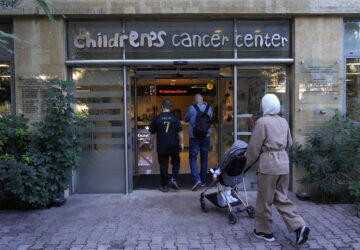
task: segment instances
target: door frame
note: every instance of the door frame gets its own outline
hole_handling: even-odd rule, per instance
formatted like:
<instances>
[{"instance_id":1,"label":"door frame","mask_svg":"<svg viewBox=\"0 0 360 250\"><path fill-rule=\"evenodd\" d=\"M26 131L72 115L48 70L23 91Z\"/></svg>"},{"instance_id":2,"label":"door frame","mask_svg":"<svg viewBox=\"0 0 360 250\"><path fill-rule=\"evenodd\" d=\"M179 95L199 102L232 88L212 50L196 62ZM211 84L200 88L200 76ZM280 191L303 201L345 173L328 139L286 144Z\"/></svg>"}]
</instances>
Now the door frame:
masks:
<instances>
[{"instance_id":1,"label":"door frame","mask_svg":"<svg viewBox=\"0 0 360 250\"><path fill-rule=\"evenodd\" d=\"M157 77L162 76L161 74L153 75L150 74L145 76L137 76L135 72L135 75L130 79L130 83L134 85L134 95L130 95L135 97L134 98L134 140L135 154L134 159L135 157L134 165L135 163L133 174L136 175L140 174L139 169L138 163L139 151L137 140L137 136L138 126L137 122L138 108L137 83L139 79L145 79L147 80L152 79L156 80ZM208 78L216 81L217 92L216 93L216 98L218 106L219 106L220 112L218 112L218 121L221 121L221 106L220 108L221 103L220 88L221 80L229 77L221 77L219 69L219 73L215 75L201 76L199 78ZM214 128L218 134L218 140L216 149L219 160L221 156L221 126L217 126L217 128ZM195 67L200 68L205 67L210 65L195 65ZM195 77L197 76L187 75L182 78L188 78ZM221 68L221 65L212 65L210 66L216 67ZM156 67L156 65L151 65L150 67ZM174 65L166 65L170 67ZM176 65L173 69L177 69ZM155 159L156 162L156 156ZM157 164L157 162L154 163Z\"/></svg>"}]
</instances>

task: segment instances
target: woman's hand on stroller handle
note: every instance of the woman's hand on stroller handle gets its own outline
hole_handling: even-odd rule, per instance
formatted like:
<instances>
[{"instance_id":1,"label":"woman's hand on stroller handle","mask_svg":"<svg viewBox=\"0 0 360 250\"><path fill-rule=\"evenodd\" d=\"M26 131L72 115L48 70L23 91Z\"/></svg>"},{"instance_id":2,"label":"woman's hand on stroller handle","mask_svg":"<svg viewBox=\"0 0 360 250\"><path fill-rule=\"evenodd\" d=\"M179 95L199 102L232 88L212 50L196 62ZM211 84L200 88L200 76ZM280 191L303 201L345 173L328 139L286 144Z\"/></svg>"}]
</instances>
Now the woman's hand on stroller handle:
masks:
<instances>
[{"instance_id":1,"label":"woman's hand on stroller handle","mask_svg":"<svg viewBox=\"0 0 360 250\"><path fill-rule=\"evenodd\" d=\"M216 181L218 176L218 174L219 176L221 172L220 169L216 169L216 171L214 168L210 168L212 169L209 169L209 171L213 176L213 180Z\"/></svg>"}]
</instances>

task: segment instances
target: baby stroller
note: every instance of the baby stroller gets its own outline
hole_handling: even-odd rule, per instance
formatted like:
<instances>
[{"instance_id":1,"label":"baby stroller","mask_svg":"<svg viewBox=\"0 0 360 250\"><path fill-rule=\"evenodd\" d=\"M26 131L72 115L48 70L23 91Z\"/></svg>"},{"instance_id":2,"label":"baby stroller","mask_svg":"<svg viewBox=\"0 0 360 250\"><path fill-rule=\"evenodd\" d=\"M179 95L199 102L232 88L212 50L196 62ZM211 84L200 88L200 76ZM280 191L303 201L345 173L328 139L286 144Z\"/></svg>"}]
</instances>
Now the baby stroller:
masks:
<instances>
[{"instance_id":1,"label":"baby stroller","mask_svg":"<svg viewBox=\"0 0 360 250\"><path fill-rule=\"evenodd\" d=\"M255 211L254 207L250 206L249 207L244 179L244 174L249 168L246 169L246 159L245 154L248 144L240 140L237 140L226 153L222 161L217 165L218 169L215 171L214 169L210 169L210 173L219 173L216 180L215 180L201 193L200 200L200 204L203 212L207 212L206 204L204 198L208 199L212 203L216 206L222 208L228 207L229 211L228 216L230 224L235 224L237 220L236 214L245 211L247 211L249 217L252 218L255 216ZM237 190L237 185L241 183L243 183L245 202L240 196ZM210 188L215 185L217 185L217 192L214 192L206 194ZM241 205L243 208L237 207L235 211L234 207Z\"/></svg>"}]
</instances>

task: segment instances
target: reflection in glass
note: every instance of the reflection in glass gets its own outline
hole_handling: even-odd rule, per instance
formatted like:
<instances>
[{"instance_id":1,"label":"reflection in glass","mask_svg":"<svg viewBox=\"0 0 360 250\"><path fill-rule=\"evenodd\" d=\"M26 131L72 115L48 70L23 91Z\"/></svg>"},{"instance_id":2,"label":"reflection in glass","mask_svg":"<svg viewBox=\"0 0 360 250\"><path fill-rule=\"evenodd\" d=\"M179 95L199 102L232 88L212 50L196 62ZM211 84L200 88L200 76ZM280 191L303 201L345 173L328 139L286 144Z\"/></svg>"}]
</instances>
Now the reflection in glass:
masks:
<instances>
[{"instance_id":1,"label":"reflection in glass","mask_svg":"<svg viewBox=\"0 0 360 250\"><path fill-rule=\"evenodd\" d=\"M285 67L247 68L242 67L238 69L238 75L237 108L238 112L237 117L237 125L238 139L248 142L258 119L264 115L261 108L261 100L264 95L270 93L274 94L279 98L281 106L280 115L289 120L289 98L287 88L287 76ZM247 188L251 190L257 189L257 182L255 172L257 166L253 166L247 175Z\"/></svg>"},{"instance_id":2,"label":"reflection in glass","mask_svg":"<svg viewBox=\"0 0 360 250\"><path fill-rule=\"evenodd\" d=\"M0 115L6 115L11 114L11 82L10 63L8 62L0 62Z\"/></svg>"},{"instance_id":3,"label":"reflection in glass","mask_svg":"<svg viewBox=\"0 0 360 250\"><path fill-rule=\"evenodd\" d=\"M124 145L120 144L84 144L83 146L83 150L115 150L124 150Z\"/></svg>"},{"instance_id":4,"label":"reflection in glass","mask_svg":"<svg viewBox=\"0 0 360 250\"><path fill-rule=\"evenodd\" d=\"M346 111L347 115L351 118L357 120L355 121L360 121L360 113L359 115L360 107L360 60L359 58L356 58L352 59L347 59L346 64Z\"/></svg>"},{"instance_id":5,"label":"reflection in glass","mask_svg":"<svg viewBox=\"0 0 360 250\"><path fill-rule=\"evenodd\" d=\"M90 115L94 115L109 114L121 114L120 109L102 109L98 110L89 110L88 113Z\"/></svg>"},{"instance_id":6,"label":"reflection in glass","mask_svg":"<svg viewBox=\"0 0 360 250\"><path fill-rule=\"evenodd\" d=\"M346 22L345 25L345 45L344 47L345 51L351 52L360 51L360 22Z\"/></svg>"},{"instance_id":7,"label":"reflection in glass","mask_svg":"<svg viewBox=\"0 0 360 250\"><path fill-rule=\"evenodd\" d=\"M238 138L247 142L249 138L258 118L262 117L261 103L261 99L265 94L272 93L276 95L279 99L281 104L281 115L288 119L288 104L286 86L286 69L283 67L274 67L270 68L249 68L247 69L243 68L238 70L238 91L237 93L238 103L237 107L238 111L238 132L243 132Z\"/></svg>"},{"instance_id":8,"label":"reflection in glass","mask_svg":"<svg viewBox=\"0 0 360 250\"><path fill-rule=\"evenodd\" d=\"M218 109L214 108L214 117L217 113L219 121L220 122L216 122L220 125L221 133L220 132L221 140L221 145L222 145L220 153L223 157L226 151L226 150L230 148L234 141L234 134L233 136L234 128L234 111L233 107L234 101L234 91L233 93L234 86L233 84L234 82L232 77L229 77L220 81L220 99L221 103L218 107ZM230 72L232 76L232 67L229 67Z\"/></svg>"},{"instance_id":9,"label":"reflection in glass","mask_svg":"<svg viewBox=\"0 0 360 250\"><path fill-rule=\"evenodd\" d=\"M100 138L121 138L125 135L122 133L85 133L85 137L88 138L96 139L98 138L102 139Z\"/></svg>"},{"instance_id":10,"label":"reflection in glass","mask_svg":"<svg viewBox=\"0 0 360 250\"><path fill-rule=\"evenodd\" d=\"M122 103L123 99L124 98L119 98L101 97L91 97L87 98L79 98L77 99L79 104L84 103Z\"/></svg>"},{"instance_id":11,"label":"reflection in glass","mask_svg":"<svg viewBox=\"0 0 360 250\"><path fill-rule=\"evenodd\" d=\"M123 87L121 86L80 86L76 87L76 89L78 92L87 91L123 91Z\"/></svg>"}]
</instances>

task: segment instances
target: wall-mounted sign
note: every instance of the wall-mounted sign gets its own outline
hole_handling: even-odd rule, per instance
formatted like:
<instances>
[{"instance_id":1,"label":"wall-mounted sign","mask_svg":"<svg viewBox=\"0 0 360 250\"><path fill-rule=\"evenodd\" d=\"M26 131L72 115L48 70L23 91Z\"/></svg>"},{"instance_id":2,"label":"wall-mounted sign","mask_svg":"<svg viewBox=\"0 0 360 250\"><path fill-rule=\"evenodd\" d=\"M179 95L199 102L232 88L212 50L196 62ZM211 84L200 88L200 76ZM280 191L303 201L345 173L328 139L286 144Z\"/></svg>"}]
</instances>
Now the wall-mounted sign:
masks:
<instances>
[{"instance_id":1,"label":"wall-mounted sign","mask_svg":"<svg viewBox=\"0 0 360 250\"><path fill-rule=\"evenodd\" d=\"M212 96L216 94L216 92L214 88L210 89L207 89L206 84L192 84L190 85L158 85L156 88L156 94L159 96L192 96L196 94L200 93L203 95L210 95Z\"/></svg>"},{"instance_id":2,"label":"wall-mounted sign","mask_svg":"<svg viewBox=\"0 0 360 250\"><path fill-rule=\"evenodd\" d=\"M188 90L174 89L159 89L158 93L161 95L175 95L173 94L180 95L186 95L188 92Z\"/></svg>"},{"instance_id":3,"label":"wall-mounted sign","mask_svg":"<svg viewBox=\"0 0 360 250\"><path fill-rule=\"evenodd\" d=\"M227 57L231 58L234 54L234 49L238 49L241 54L250 52L249 57L288 57L290 52L290 22L286 20L237 20L236 25L236 33L234 33L234 20L215 20L207 21L189 20L179 21L165 20L163 21L124 21L104 21L90 22L78 21L69 23L68 36L68 58L73 59L102 59L123 58L123 48L126 58L204 58L211 57L216 58Z\"/></svg>"},{"instance_id":4,"label":"wall-mounted sign","mask_svg":"<svg viewBox=\"0 0 360 250\"><path fill-rule=\"evenodd\" d=\"M20 78L18 86L19 92L21 96L20 103L17 104L19 108L21 114L24 114L26 118L30 119L30 123L37 122L41 120L45 114L46 110L46 106L44 105L44 101L50 97L50 84L46 81L40 79L34 78Z\"/></svg>"},{"instance_id":5,"label":"wall-mounted sign","mask_svg":"<svg viewBox=\"0 0 360 250\"><path fill-rule=\"evenodd\" d=\"M161 48L165 46L165 39L168 35L166 31L162 30L156 32L152 30L146 33L142 33L132 30L127 34L123 34L116 32L113 36L109 37L101 32L94 34L81 34L75 37L73 44L77 49L92 48L123 48L127 42L132 48L145 47L151 48L152 47ZM181 33L176 33L171 35L171 46L176 47L191 48L189 47L200 48L204 47L206 48L213 47L211 48L223 47L232 39L228 36L214 33L212 34L196 34L185 32ZM288 37L276 33L256 34L247 33L245 34L237 34L235 37L235 46L239 48L243 47L252 48L257 48L284 47L289 41Z\"/></svg>"}]
</instances>

